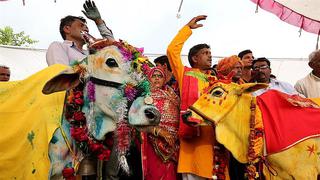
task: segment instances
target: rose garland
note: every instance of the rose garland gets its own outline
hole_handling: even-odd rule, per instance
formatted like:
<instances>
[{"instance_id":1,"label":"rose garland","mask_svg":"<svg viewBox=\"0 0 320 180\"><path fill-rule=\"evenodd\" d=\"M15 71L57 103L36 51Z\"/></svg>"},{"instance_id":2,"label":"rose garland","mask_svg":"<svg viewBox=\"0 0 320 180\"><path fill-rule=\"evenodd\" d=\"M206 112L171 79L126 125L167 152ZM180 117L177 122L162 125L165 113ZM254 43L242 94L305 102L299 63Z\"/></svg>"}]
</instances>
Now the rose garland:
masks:
<instances>
[{"instance_id":1,"label":"rose garland","mask_svg":"<svg viewBox=\"0 0 320 180\"><path fill-rule=\"evenodd\" d=\"M257 178L262 175L257 172L255 164L260 161L263 154L262 155L263 141L264 129L261 114L259 108L256 108L256 99L253 97L251 101L251 105L250 107L251 111L250 124L249 145L247 157L248 157L247 173L248 177L249 180L253 180Z\"/></svg>"},{"instance_id":2,"label":"rose garland","mask_svg":"<svg viewBox=\"0 0 320 180\"><path fill-rule=\"evenodd\" d=\"M225 180L226 178L225 174L224 174L227 163L228 155L228 153L225 147L217 142L216 143L213 147L214 157L214 166L212 172L213 176L211 177L215 180Z\"/></svg>"},{"instance_id":3,"label":"rose garland","mask_svg":"<svg viewBox=\"0 0 320 180\"><path fill-rule=\"evenodd\" d=\"M120 115L117 124L117 128L114 135L117 140L117 149L121 166L128 174L129 168L126 160L125 155L130 146L131 130L127 123L127 101L133 101L139 94L142 96L150 94L149 84L141 73L141 65L146 64L150 65L150 62L143 55L143 48L136 48L121 40L118 42L113 42L113 45L117 46L122 54L126 62L131 62L131 68L126 70L131 73L132 79L137 82L132 84L128 83L123 87L122 98L118 104L116 112ZM95 154L98 159L105 161L109 159L113 142L112 136L106 139L107 142L95 141L92 137L88 136L88 130L96 128L94 122L89 123L87 124L85 115L81 110L84 103L83 96L83 83L69 92L70 93L67 99L66 108L66 118L70 123L70 129L71 137L75 139L76 143L83 152ZM95 89L93 83L89 81L87 84L88 97L89 101L89 112L87 116L89 119L93 119L93 114L94 112L93 107L95 100ZM74 169L71 165L67 165L63 171L63 177L69 180L75 179L74 173L75 173ZM81 78L85 78L83 76L87 70L79 63L75 63L73 66L74 71L79 73ZM131 72L134 68L136 72Z\"/></svg>"},{"instance_id":4,"label":"rose garland","mask_svg":"<svg viewBox=\"0 0 320 180\"><path fill-rule=\"evenodd\" d=\"M88 130L85 114L81 110L84 103L83 96L83 84L82 84L72 90L71 89L67 98L66 107L66 113L65 115L67 120L70 124L70 132L71 136L76 142L80 149L87 153L91 153L95 155L99 159L105 161L109 160L110 155L113 142L112 139L112 135L108 136L105 141L98 141L88 135ZM74 171L73 167L68 166L63 169L62 174L65 179L71 180L75 178ZM88 97L91 102L95 100L94 92L94 88L93 90L88 87ZM89 82L87 86L91 86Z\"/></svg>"},{"instance_id":5,"label":"rose garland","mask_svg":"<svg viewBox=\"0 0 320 180\"><path fill-rule=\"evenodd\" d=\"M249 144L248 153L247 158L248 156L247 175L249 180L253 180L261 176L260 172L257 172L256 165L256 163L260 162L262 158L263 138L264 133L264 129L260 110L259 108L256 108L256 100L254 97L251 102L250 110L251 109L250 125ZM212 178L215 180L224 180L225 178L225 173L224 175L226 164L227 156L226 149L220 144L218 144L214 146L214 165L213 174Z\"/></svg>"}]
</instances>

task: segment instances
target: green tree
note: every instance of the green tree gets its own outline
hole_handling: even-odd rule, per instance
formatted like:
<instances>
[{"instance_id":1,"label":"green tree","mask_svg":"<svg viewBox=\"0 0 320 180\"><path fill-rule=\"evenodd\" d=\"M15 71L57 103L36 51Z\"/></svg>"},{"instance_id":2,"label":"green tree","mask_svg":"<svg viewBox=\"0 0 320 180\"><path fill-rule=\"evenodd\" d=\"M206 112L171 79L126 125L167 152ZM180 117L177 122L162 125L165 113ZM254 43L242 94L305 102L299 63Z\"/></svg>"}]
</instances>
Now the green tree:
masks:
<instances>
[{"instance_id":1,"label":"green tree","mask_svg":"<svg viewBox=\"0 0 320 180\"><path fill-rule=\"evenodd\" d=\"M0 27L0 44L4 45L19 46L29 47L29 46L38 42L37 40L34 40L29 37L29 35L25 35L25 32L23 31L18 33L14 33L12 28L8 26L7 26L2 29Z\"/></svg>"}]
</instances>

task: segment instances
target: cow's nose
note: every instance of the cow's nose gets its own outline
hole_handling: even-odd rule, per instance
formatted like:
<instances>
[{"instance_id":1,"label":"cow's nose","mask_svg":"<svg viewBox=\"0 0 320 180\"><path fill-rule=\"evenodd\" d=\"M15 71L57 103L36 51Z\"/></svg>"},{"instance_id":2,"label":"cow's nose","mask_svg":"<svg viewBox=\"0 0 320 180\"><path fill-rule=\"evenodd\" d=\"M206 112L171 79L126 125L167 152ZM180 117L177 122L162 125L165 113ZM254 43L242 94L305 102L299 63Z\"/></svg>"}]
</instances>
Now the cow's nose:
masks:
<instances>
[{"instance_id":1,"label":"cow's nose","mask_svg":"<svg viewBox=\"0 0 320 180\"><path fill-rule=\"evenodd\" d=\"M186 112L182 114L182 119L184 123L190 126L198 126L201 122L202 121L196 118L193 118L192 116L192 112L190 111L186 111Z\"/></svg>"},{"instance_id":2,"label":"cow's nose","mask_svg":"<svg viewBox=\"0 0 320 180\"><path fill-rule=\"evenodd\" d=\"M182 118L184 122L184 123L188 124L189 123L188 119L192 114L192 112L191 111L187 111L182 114Z\"/></svg>"},{"instance_id":3,"label":"cow's nose","mask_svg":"<svg viewBox=\"0 0 320 180\"><path fill-rule=\"evenodd\" d=\"M144 110L144 112L150 123L154 125L159 123L160 121L161 114L160 113L157 109L153 108L148 108Z\"/></svg>"}]
</instances>

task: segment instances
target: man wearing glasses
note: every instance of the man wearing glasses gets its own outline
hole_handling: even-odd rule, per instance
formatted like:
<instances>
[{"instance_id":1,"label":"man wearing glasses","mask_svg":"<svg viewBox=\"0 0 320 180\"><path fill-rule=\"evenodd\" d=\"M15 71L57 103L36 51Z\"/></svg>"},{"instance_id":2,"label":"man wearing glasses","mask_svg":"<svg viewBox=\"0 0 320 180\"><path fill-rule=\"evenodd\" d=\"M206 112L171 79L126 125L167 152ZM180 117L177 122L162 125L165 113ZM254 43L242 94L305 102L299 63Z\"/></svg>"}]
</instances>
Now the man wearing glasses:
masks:
<instances>
[{"instance_id":1,"label":"man wearing glasses","mask_svg":"<svg viewBox=\"0 0 320 180\"><path fill-rule=\"evenodd\" d=\"M271 89L273 89L289 94L293 95L294 94L298 94L298 93L294 88L293 86L286 82L280 81L276 79L270 77L271 73L270 62L267 58L263 57L253 60L252 65L252 77L254 82L270 84L267 88L258 90L251 94L255 95L253 96L258 96Z\"/></svg>"},{"instance_id":2,"label":"man wearing glasses","mask_svg":"<svg viewBox=\"0 0 320 180\"><path fill-rule=\"evenodd\" d=\"M73 62L77 60L81 60L88 55L88 51L83 49L83 45L86 43L82 36L81 32L90 32L87 26L86 21L83 17L78 17L69 15L61 19L60 26L60 33L64 41L65 42L60 42L54 41L56 42L51 43L47 51L46 58L48 65L57 64L62 64L69 65ZM104 21L102 20L99 12L94 2L89 0L83 4L84 10L82 11L86 17L94 21L98 28L102 37L105 38L114 39L111 30L106 26Z\"/></svg>"}]
</instances>

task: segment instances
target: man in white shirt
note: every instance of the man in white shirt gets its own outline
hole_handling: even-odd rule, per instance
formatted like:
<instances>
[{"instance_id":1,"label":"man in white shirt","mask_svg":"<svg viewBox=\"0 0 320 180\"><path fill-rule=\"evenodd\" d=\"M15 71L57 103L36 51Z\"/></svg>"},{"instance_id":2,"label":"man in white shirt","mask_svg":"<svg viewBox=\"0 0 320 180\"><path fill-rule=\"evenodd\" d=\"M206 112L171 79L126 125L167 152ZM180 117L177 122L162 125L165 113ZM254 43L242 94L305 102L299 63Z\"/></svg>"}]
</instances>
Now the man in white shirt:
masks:
<instances>
[{"instance_id":1,"label":"man in white shirt","mask_svg":"<svg viewBox=\"0 0 320 180\"><path fill-rule=\"evenodd\" d=\"M267 58L263 57L262 58L258 58L253 61L252 64L252 72L253 76L252 77L254 82L270 84L267 88L263 89L261 89L252 93L252 95L257 96L262 94L267 91L271 89L274 89L291 95L295 94L299 94L294 88L292 85L286 82L280 81L276 79L272 78L270 78L271 73L270 62Z\"/></svg>"},{"instance_id":2,"label":"man in white shirt","mask_svg":"<svg viewBox=\"0 0 320 180\"><path fill-rule=\"evenodd\" d=\"M82 31L89 32L85 19L81 17L71 16L70 15L61 19L60 26L60 33L65 42L60 42L54 41L56 42L51 43L47 51L46 60L48 65L57 64L62 64L69 65L78 60L82 59L88 55L88 51L83 49L85 42L81 34ZM113 36L112 31L106 26L104 22L101 18L100 14L94 2L89 0L84 3L84 11L82 11L87 17L95 22L99 30L102 37L105 38L114 39Z\"/></svg>"},{"instance_id":3,"label":"man in white shirt","mask_svg":"<svg viewBox=\"0 0 320 180\"><path fill-rule=\"evenodd\" d=\"M319 50L312 52L309 56L309 61L308 65L312 68L312 72L310 72L305 78L298 80L294 87L297 91L302 94L306 97L309 98L313 98L320 97L320 50Z\"/></svg>"}]
</instances>

